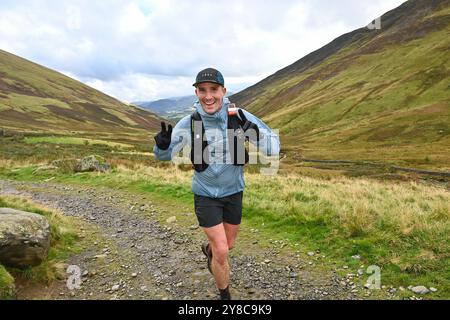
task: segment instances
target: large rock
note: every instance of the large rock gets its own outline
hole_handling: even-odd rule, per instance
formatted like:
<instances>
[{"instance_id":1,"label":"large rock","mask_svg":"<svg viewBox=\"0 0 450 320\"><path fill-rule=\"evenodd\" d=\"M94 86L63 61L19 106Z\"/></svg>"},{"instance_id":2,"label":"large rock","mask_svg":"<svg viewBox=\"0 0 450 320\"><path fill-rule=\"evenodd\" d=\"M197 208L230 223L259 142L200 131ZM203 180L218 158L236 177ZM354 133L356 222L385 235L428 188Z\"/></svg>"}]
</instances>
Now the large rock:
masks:
<instances>
[{"instance_id":1,"label":"large rock","mask_svg":"<svg viewBox=\"0 0 450 320\"><path fill-rule=\"evenodd\" d=\"M52 161L51 165L65 172L87 172L94 171L105 172L110 169L110 164L106 163L104 158L100 156L96 155L91 155L80 159L66 159L56 160Z\"/></svg>"},{"instance_id":2,"label":"large rock","mask_svg":"<svg viewBox=\"0 0 450 320\"><path fill-rule=\"evenodd\" d=\"M75 170L76 172L80 172L97 171L104 172L110 169L110 168L109 164L105 163L104 159L102 157L94 155L84 157L79 163Z\"/></svg>"},{"instance_id":3,"label":"large rock","mask_svg":"<svg viewBox=\"0 0 450 320\"><path fill-rule=\"evenodd\" d=\"M50 243L49 235L50 233L50 226L48 220L43 216L33 213L16 210L8 208L0 208L0 264L10 267L23 268L40 264L47 256Z\"/></svg>"}]
</instances>

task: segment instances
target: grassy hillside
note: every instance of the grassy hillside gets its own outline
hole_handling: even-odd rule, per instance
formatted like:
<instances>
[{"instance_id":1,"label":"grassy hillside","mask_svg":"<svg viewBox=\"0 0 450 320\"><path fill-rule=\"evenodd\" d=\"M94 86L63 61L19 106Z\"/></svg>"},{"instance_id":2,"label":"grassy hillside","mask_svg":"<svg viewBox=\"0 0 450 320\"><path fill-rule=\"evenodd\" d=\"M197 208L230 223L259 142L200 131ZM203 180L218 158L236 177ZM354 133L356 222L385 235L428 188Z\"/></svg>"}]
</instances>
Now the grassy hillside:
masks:
<instances>
[{"instance_id":1,"label":"grassy hillside","mask_svg":"<svg viewBox=\"0 0 450 320\"><path fill-rule=\"evenodd\" d=\"M331 43L251 87L230 98L262 118L272 126L280 129L285 150L309 158L377 160L411 166L450 170L450 57L448 53L450 48L450 0L436 1L411 0L381 17L381 30L358 29L335 40Z\"/></svg>"},{"instance_id":2,"label":"grassy hillside","mask_svg":"<svg viewBox=\"0 0 450 320\"><path fill-rule=\"evenodd\" d=\"M108 137L128 137L132 139L147 134L149 130L156 131L159 127L158 117L151 113L135 107L124 104L117 100L79 82L57 72L26 60L4 51L0 50L0 128L24 132L50 132L71 135L93 136L104 135Z\"/></svg>"}]
</instances>

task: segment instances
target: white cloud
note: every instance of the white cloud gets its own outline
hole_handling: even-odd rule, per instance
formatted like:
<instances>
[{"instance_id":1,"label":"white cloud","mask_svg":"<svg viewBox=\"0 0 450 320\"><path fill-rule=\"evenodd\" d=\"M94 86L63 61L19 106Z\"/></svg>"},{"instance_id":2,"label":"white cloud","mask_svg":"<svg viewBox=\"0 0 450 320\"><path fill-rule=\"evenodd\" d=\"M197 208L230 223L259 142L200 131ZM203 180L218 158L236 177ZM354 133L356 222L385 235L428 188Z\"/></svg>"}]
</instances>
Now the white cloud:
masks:
<instances>
[{"instance_id":1,"label":"white cloud","mask_svg":"<svg viewBox=\"0 0 450 320\"><path fill-rule=\"evenodd\" d=\"M124 9L119 21L119 32L121 35L130 36L137 33L145 32L148 27L151 19L144 14L136 3L129 3Z\"/></svg>"},{"instance_id":2,"label":"white cloud","mask_svg":"<svg viewBox=\"0 0 450 320\"><path fill-rule=\"evenodd\" d=\"M81 11L79 7L70 5L66 9L66 15L67 19L66 21L66 25L68 29L77 30L81 28L82 21L81 18Z\"/></svg>"},{"instance_id":3,"label":"white cloud","mask_svg":"<svg viewBox=\"0 0 450 320\"><path fill-rule=\"evenodd\" d=\"M373 19L401 4L403 0L353 0L329 1L321 0L267 0L263 2L256 0L218 0L214 1L198 0L115 0L103 1L75 0L65 2L25 0L21 1L3 0L0 4L0 48L19 55L57 70L64 70L85 82L120 99L129 101L154 99L192 93L192 80L198 71L211 65L222 71L231 91L235 92L279 70L329 42L341 34L366 25Z\"/></svg>"},{"instance_id":4,"label":"white cloud","mask_svg":"<svg viewBox=\"0 0 450 320\"><path fill-rule=\"evenodd\" d=\"M116 98L127 97L127 99L121 99L127 102L151 100L156 100L162 97L167 97L174 96L173 94L175 91L177 96L193 94L194 90L191 84L191 79L188 77L170 77L154 75L148 75L135 73L133 74L126 74L115 80L109 81L104 81L96 79L86 79L82 81L91 86Z\"/></svg>"}]
</instances>

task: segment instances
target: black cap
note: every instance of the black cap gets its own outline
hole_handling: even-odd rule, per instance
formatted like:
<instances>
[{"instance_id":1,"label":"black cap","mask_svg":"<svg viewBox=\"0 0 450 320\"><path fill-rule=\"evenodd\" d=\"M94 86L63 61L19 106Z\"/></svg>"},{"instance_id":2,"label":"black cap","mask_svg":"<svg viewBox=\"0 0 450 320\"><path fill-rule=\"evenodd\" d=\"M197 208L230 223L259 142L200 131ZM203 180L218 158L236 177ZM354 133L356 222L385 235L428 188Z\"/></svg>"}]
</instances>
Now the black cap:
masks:
<instances>
[{"instance_id":1,"label":"black cap","mask_svg":"<svg viewBox=\"0 0 450 320\"><path fill-rule=\"evenodd\" d=\"M201 71L197 74L196 81L193 85L193 86L197 86L199 83L210 82L219 84L224 87L224 79L222 74L217 70L213 68L208 68Z\"/></svg>"}]
</instances>

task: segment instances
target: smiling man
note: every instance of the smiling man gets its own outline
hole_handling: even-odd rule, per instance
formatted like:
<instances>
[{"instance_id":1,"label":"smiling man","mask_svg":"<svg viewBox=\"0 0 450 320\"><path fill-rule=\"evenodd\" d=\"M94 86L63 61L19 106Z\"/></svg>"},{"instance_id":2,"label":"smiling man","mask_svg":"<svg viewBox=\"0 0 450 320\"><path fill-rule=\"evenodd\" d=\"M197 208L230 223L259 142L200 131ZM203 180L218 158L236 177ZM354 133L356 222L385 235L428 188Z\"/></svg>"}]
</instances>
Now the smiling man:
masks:
<instances>
[{"instance_id":1,"label":"smiling man","mask_svg":"<svg viewBox=\"0 0 450 320\"><path fill-rule=\"evenodd\" d=\"M155 138L156 144L154 148L155 157L160 160L172 160L186 145L191 147L191 162L195 171L193 176L192 189L194 194L195 212L200 225L208 238L208 242L201 246L202 252L206 255L208 269L213 274L220 293L220 298L224 300L231 299L231 295L229 290L230 270L228 259L228 252L233 248L240 226L242 215L242 206L244 183L243 170L244 166L249 160L248 152L245 148L245 141L249 141L267 156L278 156L280 148L279 138L270 128L259 119L247 111L235 108L225 96L226 90L223 76L217 69L209 68L199 72L193 85L198 99L195 105L196 111L192 114L181 119L173 129L170 124L167 129L165 122L161 123L162 130Z\"/></svg>"}]
</instances>

